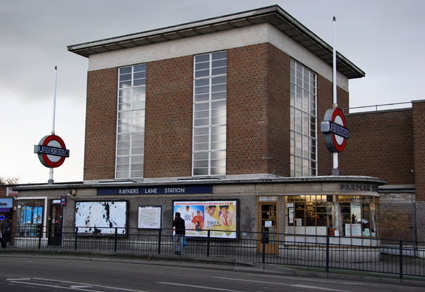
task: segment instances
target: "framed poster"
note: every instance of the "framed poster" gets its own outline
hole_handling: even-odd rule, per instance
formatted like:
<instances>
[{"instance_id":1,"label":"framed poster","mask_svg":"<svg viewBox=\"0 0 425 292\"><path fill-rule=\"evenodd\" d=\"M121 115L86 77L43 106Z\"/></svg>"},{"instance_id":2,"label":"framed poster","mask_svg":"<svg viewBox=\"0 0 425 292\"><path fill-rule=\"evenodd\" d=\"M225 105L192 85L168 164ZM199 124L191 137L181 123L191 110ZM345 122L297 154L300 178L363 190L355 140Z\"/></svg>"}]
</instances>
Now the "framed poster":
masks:
<instances>
[{"instance_id":1,"label":"framed poster","mask_svg":"<svg viewBox=\"0 0 425 292\"><path fill-rule=\"evenodd\" d=\"M210 230L210 238L227 239L238 239L238 207L239 205L238 200L216 200L212 201L173 201L173 217L176 212L179 212L185 221L186 233L186 237L207 237Z\"/></svg>"},{"instance_id":2,"label":"framed poster","mask_svg":"<svg viewBox=\"0 0 425 292\"><path fill-rule=\"evenodd\" d=\"M138 209L138 229L160 229L162 226L162 207L160 206L139 206Z\"/></svg>"},{"instance_id":3,"label":"framed poster","mask_svg":"<svg viewBox=\"0 0 425 292\"><path fill-rule=\"evenodd\" d=\"M127 236L127 225L128 203L127 201L88 201L86 202L76 202L75 209L75 227L78 228L78 235L114 236L117 229L118 236Z\"/></svg>"}]
</instances>

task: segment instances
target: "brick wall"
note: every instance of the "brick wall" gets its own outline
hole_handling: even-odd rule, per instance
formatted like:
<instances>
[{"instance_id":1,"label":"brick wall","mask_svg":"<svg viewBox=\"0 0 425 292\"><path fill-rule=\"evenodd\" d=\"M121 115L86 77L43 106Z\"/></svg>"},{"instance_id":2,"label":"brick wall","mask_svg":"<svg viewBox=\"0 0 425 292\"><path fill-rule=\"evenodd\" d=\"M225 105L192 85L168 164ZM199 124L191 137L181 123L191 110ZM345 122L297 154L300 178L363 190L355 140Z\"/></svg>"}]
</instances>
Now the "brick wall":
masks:
<instances>
[{"instance_id":1,"label":"brick wall","mask_svg":"<svg viewBox=\"0 0 425 292\"><path fill-rule=\"evenodd\" d=\"M145 155L144 176L149 178L158 177L172 177L191 176L192 171L191 167L192 157L192 129L193 87L193 56L163 60L155 62L147 63L146 125L145 134Z\"/></svg>"},{"instance_id":2,"label":"brick wall","mask_svg":"<svg viewBox=\"0 0 425 292\"><path fill-rule=\"evenodd\" d=\"M409 109L351 114L346 115L347 126L350 131L350 136L345 149L340 155L340 173L344 175L362 175L376 177L383 179L389 184L414 184L413 165L413 144L412 111Z\"/></svg>"},{"instance_id":3,"label":"brick wall","mask_svg":"<svg viewBox=\"0 0 425 292\"><path fill-rule=\"evenodd\" d=\"M414 149L414 164L416 203L417 238L421 241L425 241L425 171L425 100L411 102L413 105L413 129L414 137L413 141Z\"/></svg>"},{"instance_id":4,"label":"brick wall","mask_svg":"<svg viewBox=\"0 0 425 292\"><path fill-rule=\"evenodd\" d=\"M416 191L416 195L417 201L425 201L425 100L413 102L413 133L414 157L415 155L414 164L415 179Z\"/></svg>"},{"instance_id":5,"label":"brick wall","mask_svg":"<svg viewBox=\"0 0 425 292\"><path fill-rule=\"evenodd\" d=\"M267 172L288 177L290 174L290 56L273 46L269 44L269 56L268 63L269 73L268 78L269 90L267 106L268 116L267 126L268 126L267 138L268 156L270 158Z\"/></svg>"},{"instance_id":6,"label":"brick wall","mask_svg":"<svg viewBox=\"0 0 425 292\"><path fill-rule=\"evenodd\" d=\"M269 43L228 49L227 141L227 174L275 173L284 176L289 176L290 166L290 106L290 57ZM191 175L193 74L193 55L147 63L145 154L144 176L148 178L153 177L178 177ZM88 72L86 132L84 180L113 179L115 168L115 152L117 85L118 68ZM318 75L318 129L326 109L332 107L332 82ZM325 146L319 132L319 174L330 174L332 170L331 156ZM339 103L344 107L348 105L348 92L339 89Z\"/></svg>"},{"instance_id":7,"label":"brick wall","mask_svg":"<svg viewBox=\"0 0 425 292\"><path fill-rule=\"evenodd\" d=\"M381 194L380 205L380 222L381 238L400 240L414 240L413 232L414 233L412 217L412 207L411 196L414 194Z\"/></svg>"},{"instance_id":8,"label":"brick wall","mask_svg":"<svg viewBox=\"0 0 425 292\"><path fill-rule=\"evenodd\" d=\"M116 125L117 95L117 84L118 72L117 68L108 69L88 72L87 89L86 121L85 142L84 167L84 180L105 179L113 179L115 170Z\"/></svg>"},{"instance_id":9,"label":"brick wall","mask_svg":"<svg viewBox=\"0 0 425 292\"><path fill-rule=\"evenodd\" d=\"M226 171L228 175L238 174L261 173L265 173L268 171L267 166L268 161L261 158L268 157L268 153L266 145L267 137L267 128L268 124L266 107L268 90L267 81L268 44L261 44L233 49L228 50L228 74L227 117L227 152Z\"/></svg>"}]
</instances>

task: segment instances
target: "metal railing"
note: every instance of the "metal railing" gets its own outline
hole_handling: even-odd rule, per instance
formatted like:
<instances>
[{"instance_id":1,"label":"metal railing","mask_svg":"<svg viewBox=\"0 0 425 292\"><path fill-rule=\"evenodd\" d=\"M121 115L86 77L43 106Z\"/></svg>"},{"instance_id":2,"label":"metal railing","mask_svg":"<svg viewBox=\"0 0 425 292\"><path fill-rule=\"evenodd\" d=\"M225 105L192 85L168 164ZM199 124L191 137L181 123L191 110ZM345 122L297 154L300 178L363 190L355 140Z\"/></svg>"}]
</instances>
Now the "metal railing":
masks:
<instances>
[{"instance_id":1,"label":"metal railing","mask_svg":"<svg viewBox=\"0 0 425 292\"><path fill-rule=\"evenodd\" d=\"M416 242L384 239L354 238L357 244L349 244L343 243L336 237L306 235L245 232L238 232L237 240L226 240L213 238L208 230L206 237L198 238L187 238L187 244L184 248L184 256L196 258L215 258L256 263L300 266L322 268L327 272L333 269L353 270L369 272L397 274L401 278L405 276L412 276L425 277L425 242ZM110 228L109 234L84 233L78 228L64 228L64 232L46 233L47 228L41 227L35 231L29 232L22 229L11 234L8 248L30 250L69 250L87 252L95 252L146 255L151 256L156 254L174 256L173 231L169 229L143 230L135 229L129 229L122 233L122 229Z\"/></svg>"}]
</instances>

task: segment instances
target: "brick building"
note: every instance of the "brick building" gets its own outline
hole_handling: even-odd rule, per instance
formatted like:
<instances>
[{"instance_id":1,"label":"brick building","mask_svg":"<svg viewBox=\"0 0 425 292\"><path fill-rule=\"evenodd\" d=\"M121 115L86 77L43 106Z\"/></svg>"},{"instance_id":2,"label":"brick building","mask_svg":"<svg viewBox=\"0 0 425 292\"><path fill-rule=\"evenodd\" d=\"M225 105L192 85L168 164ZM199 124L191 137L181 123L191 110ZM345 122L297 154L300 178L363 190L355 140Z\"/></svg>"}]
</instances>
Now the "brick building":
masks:
<instances>
[{"instance_id":1,"label":"brick building","mask_svg":"<svg viewBox=\"0 0 425 292\"><path fill-rule=\"evenodd\" d=\"M368 119L374 120L372 114L348 114L347 118L351 132L350 149L341 155L341 176L332 176L332 155L326 148L320 129L320 123L327 109L332 108L332 48L277 5L160 29L70 46L67 50L88 58L87 98L84 171L84 182L76 183L16 187L20 195L15 202L21 213L15 215L18 226L24 210L40 214L38 221L24 224L42 224L47 231L60 226L80 227L85 234L108 234L115 228L96 228L90 218L109 226L116 224L123 236L131 229L170 228L174 212L179 211L187 216L188 236L201 238L206 236L206 230L213 232L213 237L236 240L244 236L256 236L249 232L267 232L271 239L324 240L319 237L312 239L308 235L331 235L335 241L350 243L357 237L376 238L381 236L381 215L386 207L380 203L379 187L389 178L392 185L417 184L417 192L423 184L405 173L401 179L395 169L383 173L378 161L373 165L365 165L364 155L369 155L368 143L377 146L364 135ZM365 73L342 55L337 53L338 106L349 108L349 79L365 77ZM420 112L416 118L408 109L404 115L375 114L383 126L385 119L401 119L408 127L406 134L400 126L400 133L419 142L424 119ZM423 162L411 157L412 145L402 145L408 155L393 160L400 166L399 173L414 166L423 169ZM201 231L193 220L198 210L205 222ZM144 221L144 212L156 215L154 227ZM383 139L394 140L393 134L383 131ZM278 247L268 243L268 252L277 253ZM46 238L48 245L62 241ZM419 102L414 104L414 112L424 104ZM68 198L66 205L61 204L60 197ZM108 209L108 222L101 218ZM112 215L111 210L120 210L119 214ZM422 120L422 127L413 122Z\"/></svg>"},{"instance_id":2,"label":"brick building","mask_svg":"<svg viewBox=\"0 0 425 292\"><path fill-rule=\"evenodd\" d=\"M386 185L380 187L381 205L381 213L386 215L381 217L381 235L386 238L409 240L419 239L424 241L425 235L425 230L422 226L424 221L423 215L425 196L423 184L424 170L424 155L423 144L425 100L412 101L412 107L410 108L354 113L345 115L350 129L350 136L349 145L346 151L340 155L341 174L350 175L361 173L366 176L379 177L386 181Z\"/></svg>"}]
</instances>

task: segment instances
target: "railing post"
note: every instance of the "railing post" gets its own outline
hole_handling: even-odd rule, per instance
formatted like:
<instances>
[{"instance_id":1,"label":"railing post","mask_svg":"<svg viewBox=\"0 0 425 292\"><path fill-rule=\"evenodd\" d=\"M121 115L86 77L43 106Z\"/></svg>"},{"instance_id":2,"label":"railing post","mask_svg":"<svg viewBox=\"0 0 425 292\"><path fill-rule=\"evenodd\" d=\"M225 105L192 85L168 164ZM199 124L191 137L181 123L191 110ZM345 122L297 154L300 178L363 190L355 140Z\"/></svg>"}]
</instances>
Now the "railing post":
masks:
<instances>
[{"instance_id":1,"label":"railing post","mask_svg":"<svg viewBox=\"0 0 425 292\"><path fill-rule=\"evenodd\" d=\"M327 235L326 240L326 271L328 274L329 270L329 259L330 239L329 235Z\"/></svg>"},{"instance_id":2,"label":"railing post","mask_svg":"<svg viewBox=\"0 0 425 292\"><path fill-rule=\"evenodd\" d=\"M400 273L400 279L404 278L403 277L403 242L404 241L400 240L399 249L399 253L400 259L399 263L400 265L399 269Z\"/></svg>"},{"instance_id":3,"label":"railing post","mask_svg":"<svg viewBox=\"0 0 425 292\"><path fill-rule=\"evenodd\" d=\"M75 230L75 237L74 250L77 250L77 244L78 240L77 242L78 234L78 227L76 227Z\"/></svg>"},{"instance_id":4,"label":"railing post","mask_svg":"<svg viewBox=\"0 0 425 292\"><path fill-rule=\"evenodd\" d=\"M41 249L41 244L43 232L43 228L41 225L38 231L39 232L39 236L38 249Z\"/></svg>"},{"instance_id":5,"label":"railing post","mask_svg":"<svg viewBox=\"0 0 425 292\"><path fill-rule=\"evenodd\" d=\"M211 256L210 255L210 230L208 230L207 241L207 257Z\"/></svg>"},{"instance_id":6,"label":"railing post","mask_svg":"<svg viewBox=\"0 0 425 292\"><path fill-rule=\"evenodd\" d=\"M114 252L117 252L117 245L118 233L118 229L119 228L115 227L115 231L114 242Z\"/></svg>"},{"instance_id":7,"label":"railing post","mask_svg":"<svg viewBox=\"0 0 425 292\"><path fill-rule=\"evenodd\" d=\"M162 229L159 229L158 240L158 254L162 253L161 252L161 243L162 233Z\"/></svg>"},{"instance_id":8,"label":"railing post","mask_svg":"<svg viewBox=\"0 0 425 292\"><path fill-rule=\"evenodd\" d=\"M262 248L262 261L263 265L265 263L265 259L266 245L265 246L266 242L266 233L264 232L263 231L261 236Z\"/></svg>"}]
</instances>

